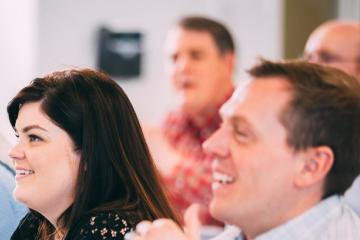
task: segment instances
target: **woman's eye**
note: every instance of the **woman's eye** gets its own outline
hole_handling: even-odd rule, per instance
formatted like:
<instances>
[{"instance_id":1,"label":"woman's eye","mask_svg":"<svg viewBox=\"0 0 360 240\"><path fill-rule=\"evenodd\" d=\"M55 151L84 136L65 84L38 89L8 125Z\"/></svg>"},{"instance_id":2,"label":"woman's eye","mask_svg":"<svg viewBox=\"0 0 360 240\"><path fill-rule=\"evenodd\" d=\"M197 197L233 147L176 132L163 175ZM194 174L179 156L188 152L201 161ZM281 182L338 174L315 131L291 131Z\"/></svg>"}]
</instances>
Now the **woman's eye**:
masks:
<instances>
[{"instance_id":1,"label":"woman's eye","mask_svg":"<svg viewBox=\"0 0 360 240\"><path fill-rule=\"evenodd\" d=\"M35 135L29 135L29 138L30 142L37 142L43 140L41 138Z\"/></svg>"}]
</instances>

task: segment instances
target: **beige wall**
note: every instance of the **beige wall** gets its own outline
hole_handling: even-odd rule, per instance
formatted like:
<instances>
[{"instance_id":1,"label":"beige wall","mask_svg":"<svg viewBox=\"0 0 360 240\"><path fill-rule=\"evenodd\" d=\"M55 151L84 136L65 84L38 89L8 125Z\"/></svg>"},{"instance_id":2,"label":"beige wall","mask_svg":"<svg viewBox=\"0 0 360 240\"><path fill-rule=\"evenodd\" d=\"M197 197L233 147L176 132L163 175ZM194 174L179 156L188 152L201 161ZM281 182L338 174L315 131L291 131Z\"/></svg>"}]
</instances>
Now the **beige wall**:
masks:
<instances>
[{"instance_id":1,"label":"beige wall","mask_svg":"<svg viewBox=\"0 0 360 240\"><path fill-rule=\"evenodd\" d=\"M335 0L284 0L284 20L283 24L284 28L284 58L290 59L300 57L302 54L305 43L310 33L320 24L325 21L336 17L336 8L337 4Z\"/></svg>"}]
</instances>

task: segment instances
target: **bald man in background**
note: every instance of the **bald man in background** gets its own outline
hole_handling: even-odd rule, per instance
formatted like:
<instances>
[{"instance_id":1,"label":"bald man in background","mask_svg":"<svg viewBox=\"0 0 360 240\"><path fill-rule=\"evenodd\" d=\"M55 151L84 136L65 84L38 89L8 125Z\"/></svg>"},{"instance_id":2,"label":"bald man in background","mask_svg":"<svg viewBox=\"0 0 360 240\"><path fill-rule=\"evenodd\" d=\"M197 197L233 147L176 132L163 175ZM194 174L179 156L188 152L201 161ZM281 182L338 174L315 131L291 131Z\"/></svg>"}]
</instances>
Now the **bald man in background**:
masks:
<instances>
[{"instance_id":1,"label":"bald man in background","mask_svg":"<svg viewBox=\"0 0 360 240\"><path fill-rule=\"evenodd\" d=\"M308 60L312 62L329 65L340 69L355 77L360 81L360 22L356 21L348 21L332 20L322 24L311 33L310 37L309 37L305 47L305 55Z\"/></svg>"},{"instance_id":2,"label":"bald man in background","mask_svg":"<svg viewBox=\"0 0 360 240\"><path fill-rule=\"evenodd\" d=\"M309 61L321 64L329 65L340 69L355 77L356 79L360 81L360 21L349 21L331 20L322 24L312 32L305 46L305 56ZM360 175L354 182L351 188L346 192L345 197L348 202L359 215L360 213Z\"/></svg>"}]
</instances>

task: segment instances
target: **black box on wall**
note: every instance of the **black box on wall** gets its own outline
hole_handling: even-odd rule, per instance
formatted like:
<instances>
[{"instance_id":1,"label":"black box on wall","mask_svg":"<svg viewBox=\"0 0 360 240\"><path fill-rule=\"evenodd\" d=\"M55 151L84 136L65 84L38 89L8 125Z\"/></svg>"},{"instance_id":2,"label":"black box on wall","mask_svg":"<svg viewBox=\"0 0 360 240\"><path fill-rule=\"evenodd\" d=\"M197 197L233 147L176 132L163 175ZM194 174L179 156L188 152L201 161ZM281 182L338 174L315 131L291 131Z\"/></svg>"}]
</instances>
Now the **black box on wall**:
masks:
<instances>
[{"instance_id":1,"label":"black box on wall","mask_svg":"<svg viewBox=\"0 0 360 240\"><path fill-rule=\"evenodd\" d=\"M97 62L98 68L114 77L118 77L122 78L131 77L131 78L140 76L141 72L142 43L142 34L139 32L114 32L104 27L99 30L99 37L98 60Z\"/></svg>"}]
</instances>

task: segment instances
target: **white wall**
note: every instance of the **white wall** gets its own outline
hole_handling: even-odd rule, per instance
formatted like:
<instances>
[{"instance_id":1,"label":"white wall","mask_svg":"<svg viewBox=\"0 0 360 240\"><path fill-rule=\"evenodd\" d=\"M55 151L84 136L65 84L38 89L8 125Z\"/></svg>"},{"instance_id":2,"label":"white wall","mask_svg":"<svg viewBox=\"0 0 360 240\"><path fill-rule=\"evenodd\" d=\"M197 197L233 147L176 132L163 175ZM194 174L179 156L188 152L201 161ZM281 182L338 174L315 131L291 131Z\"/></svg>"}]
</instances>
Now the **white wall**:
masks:
<instances>
[{"instance_id":1,"label":"white wall","mask_svg":"<svg viewBox=\"0 0 360 240\"><path fill-rule=\"evenodd\" d=\"M14 141L14 134L9 123L6 111L7 104L18 90L31 80L35 75L34 68L35 70L36 34L36 30L37 0L31 0L24 1L16 0L7 1L3 0L0 0L0 51L1 55L0 62L1 79L0 110L0 134L9 141ZM4 149L4 147L1 139L0 144L0 149Z\"/></svg>"},{"instance_id":2,"label":"white wall","mask_svg":"<svg viewBox=\"0 0 360 240\"><path fill-rule=\"evenodd\" d=\"M360 21L360 0L337 0L338 8L337 14L339 19L348 19Z\"/></svg>"},{"instance_id":3,"label":"white wall","mask_svg":"<svg viewBox=\"0 0 360 240\"><path fill-rule=\"evenodd\" d=\"M167 31L170 27L179 17L189 14L200 14L214 17L224 22L234 34L239 50L239 65L249 67L257 56L264 56L268 58L281 58L282 34L281 30L282 22L282 0L254 0L250 1L240 0L119 0L40 0L38 15L39 26L38 39L37 72L42 74L72 66L89 66L94 67L96 62L96 36L97 28L103 24L110 24L116 31L136 30L143 31L145 38L145 48L143 73L140 78L130 82L120 82L129 96L142 121L157 122L172 103L169 81L166 78L163 67L164 63L163 48L164 39ZM243 76L239 70L236 77Z\"/></svg>"}]
</instances>

